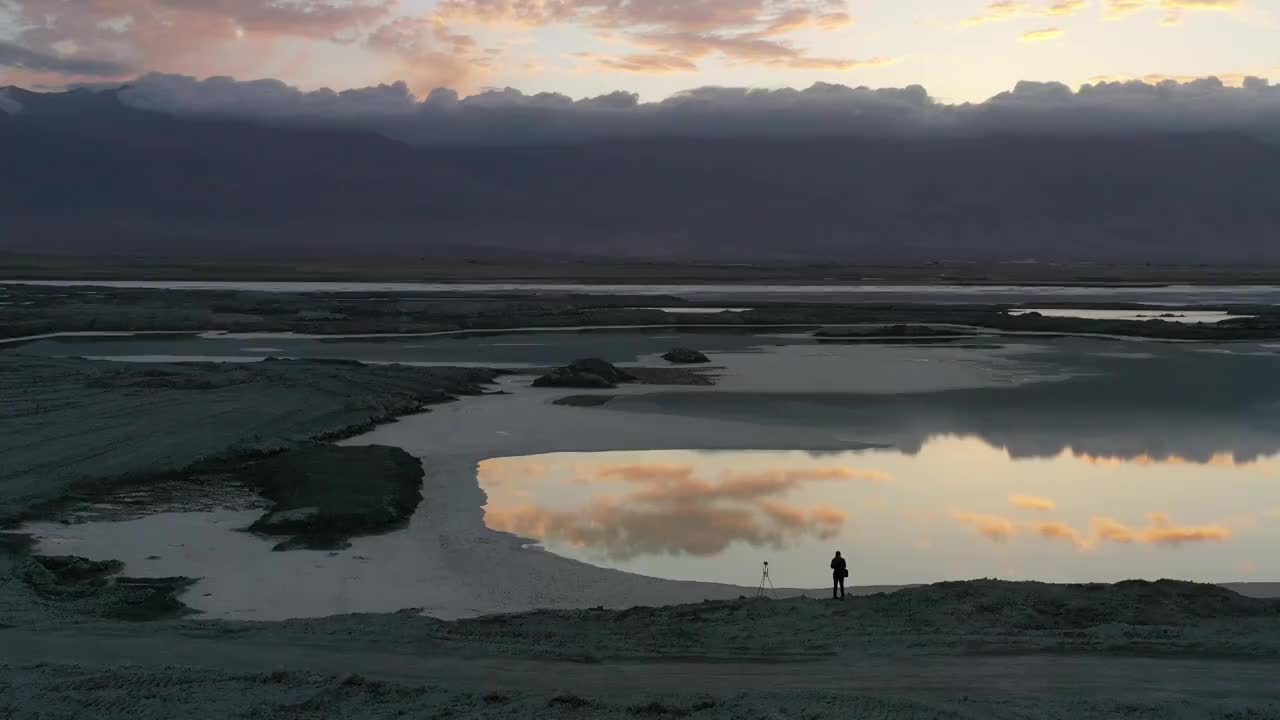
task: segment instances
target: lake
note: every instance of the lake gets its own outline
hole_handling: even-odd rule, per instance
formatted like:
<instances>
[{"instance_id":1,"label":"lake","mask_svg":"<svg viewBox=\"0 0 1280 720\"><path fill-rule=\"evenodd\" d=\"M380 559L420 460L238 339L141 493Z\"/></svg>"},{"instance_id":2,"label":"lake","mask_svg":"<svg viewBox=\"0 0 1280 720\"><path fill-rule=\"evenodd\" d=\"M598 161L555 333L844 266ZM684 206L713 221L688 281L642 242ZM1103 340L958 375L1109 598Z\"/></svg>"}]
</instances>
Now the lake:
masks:
<instances>
[{"instance_id":1,"label":"lake","mask_svg":"<svg viewBox=\"0 0 1280 720\"><path fill-rule=\"evenodd\" d=\"M424 501L406 529L355 540L346 550L271 552L274 541L242 532L260 511L232 503L219 510L202 509L29 527L41 538L40 551L122 559L129 574L200 576L183 600L216 617L262 618L421 607L441 617L588 601L579 565L559 565L541 590L488 588L484 568L542 565L554 556L657 578L719 582L754 588L766 559L778 587L820 588L830 580L826 562L837 548L849 559L854 584L898 584L979 577L1079 581L1169 577L1219 582L1280 578L1280 356L1268 343L1174 344L1081 338L996 338L977 344L831 345L784 333L610 331L512 334L485 337L314 340L199 337L62 338L29 343L5 352L107 355L120 358L292 356L541 367L592 354L622 363L661 366L659 354L674 345L697 347L710 355L715 387L622 386L597 408L556 406L555 399L584 392L530 387L527 374L502 378L505 395L466 398L379 428L345 443L398 445L425 461Z\"/></svg>"}]
</instances>

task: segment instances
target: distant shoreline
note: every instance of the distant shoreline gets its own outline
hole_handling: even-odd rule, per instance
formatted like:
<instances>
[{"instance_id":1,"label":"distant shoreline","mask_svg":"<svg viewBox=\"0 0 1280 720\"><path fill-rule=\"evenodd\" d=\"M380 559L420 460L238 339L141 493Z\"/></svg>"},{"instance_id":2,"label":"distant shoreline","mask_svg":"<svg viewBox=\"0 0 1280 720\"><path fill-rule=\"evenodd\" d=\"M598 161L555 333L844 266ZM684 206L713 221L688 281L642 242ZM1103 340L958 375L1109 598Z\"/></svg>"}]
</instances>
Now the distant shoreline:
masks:
<instances>
[{"instance_id":1,"label":"distant shoreline","mask_svg":"<svg viewBox=\"0 0 1280 720\"><path fill-rule=\"evenodd\" d=\"M1280 285L1280 265L1127 264L1036 262L896 262L878 261L827 263L666 261L660 262L546 258L467 259L449 258L253 258L218 260L196 258L0 256L0 278L10 280L107 280L256 281L443 282L565 282L633 285L707 282L729 284L766 283L784 285L835 283L992 285L1121 288L1160 287L1179 284Z\"/></svg>"}]
</instances>

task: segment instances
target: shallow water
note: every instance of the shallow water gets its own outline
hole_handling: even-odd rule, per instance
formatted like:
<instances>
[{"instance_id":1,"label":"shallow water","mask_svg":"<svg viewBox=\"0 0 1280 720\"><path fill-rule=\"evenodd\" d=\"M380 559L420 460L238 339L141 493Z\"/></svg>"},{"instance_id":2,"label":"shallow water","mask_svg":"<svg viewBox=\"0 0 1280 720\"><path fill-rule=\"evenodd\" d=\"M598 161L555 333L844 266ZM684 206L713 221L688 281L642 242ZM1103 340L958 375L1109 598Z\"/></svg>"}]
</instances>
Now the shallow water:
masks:
<instances>
[{"instance_id":1,"label":"shallow water","mask_svg":"<svg viewBox=\"0 0 1280 720\"><path fill-rule=\"evenodd\" d=\"M1018 315L1033 312L1050 317L1066 317L1090 319L1143 321L1156 319L1168 322L1195 324L1220 322L1225 320L1244 319L1252 316L1231 314L1224 311L1202 311L1180 310L1175 312L1165 313L1148 310L1143 311L1098 309L1032 308L1011 310L1009 314Z\"/></svg>"},{"instance_id":2,"label":"shallow water","mask_svg":"<svg viewBox=\"0 0 1280 720\"><path fill-rule=\"evenodd\" d=\"M986 576L1074 581L1172 577L1218 581L1255 576L1280 577L1280 566L1271 550L1280 539L1280 457L1241 461L1223 453L1201 464L1178 456L1096 456L1069 448L1050 458L1018 458L975 437L934 436L916 452L873 450L816 455L798 451L748 452L661 451L553 454L488 460L480 464L479 480L488 497L485 521L490 527L537 539L552 552L625 571L671 578L745 583L747 569L769 561L775 581L815 576L835 549L843 550L858 583L895 583Z\"/></svg>"},{"instance_id":3,"label":"shallow water","mask_svg":"<svg viewBox=\"0 0 1280 720\"><path fill-rule=\"evenodd\" d=\"M1280 381L1274 352L1246 342L1221 348L1078 339L1029 340L986 347L821 344L783 335L538 333L466 338L333 341L173 338L112 339L83 345L150 354L180 344L237 356L268 347L294 354L345 352L367 359L505 360L542 365L588 354L649 364L663 349L682 344L708 351L719 378L716 387L622 386L597 409L553 405L572 391L532 388L528 375L503 378L508 395L467 398L377 429L346 443L397 445L425 460L424 502L405 530L355 540L349 550L270 552L276 541L243 533L255 514L238 510L167 513L123 521L29 527L44 538L38 550L125 560L127 574L201 576L183 600L213 616L261 619L417 607L447 617L575 601L574 583L494 587L486 572L519 574L534 562L521 543L540 542L553 552L599 565L666 578L712 580L754 586L766 558L778 586L820 587L829 579L825 561L836 548L849 557L857 584L892 584L989 576L1084 581L1166 576L1207 581L1272 580L1280 577L1280 471ZM65 350L79 339L31 346Z\"/></svg>"}]
</instances>

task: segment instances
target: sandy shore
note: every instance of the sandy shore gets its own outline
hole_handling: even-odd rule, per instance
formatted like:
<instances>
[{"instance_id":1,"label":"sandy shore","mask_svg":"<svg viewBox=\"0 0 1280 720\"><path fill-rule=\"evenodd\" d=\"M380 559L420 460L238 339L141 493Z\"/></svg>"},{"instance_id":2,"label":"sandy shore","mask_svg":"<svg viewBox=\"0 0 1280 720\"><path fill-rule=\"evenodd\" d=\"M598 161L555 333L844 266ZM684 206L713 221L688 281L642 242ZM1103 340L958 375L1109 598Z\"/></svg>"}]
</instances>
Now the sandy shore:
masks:
<instances>
[{"instance_id":1,"label":"sandy shore","mask_svg":"<svg viewBox=\"0 0 1280 720\"><path fill-rule=\"evenodd\" d=\"M545 612L445 623L409 614L340 617L281 623L193 623L95 626L42 630L0 629L0 711L7 717L266 717L390 718L411 715L485 718L675 717L946 718L1268 718L1280 716L1273 680L1280 667L1280 603L1246 599L1209 585L1136 583L1098 588L989 582L948 584L838 602L810 600L714 602L649 609Z\"/></svg>"}]
</instances>

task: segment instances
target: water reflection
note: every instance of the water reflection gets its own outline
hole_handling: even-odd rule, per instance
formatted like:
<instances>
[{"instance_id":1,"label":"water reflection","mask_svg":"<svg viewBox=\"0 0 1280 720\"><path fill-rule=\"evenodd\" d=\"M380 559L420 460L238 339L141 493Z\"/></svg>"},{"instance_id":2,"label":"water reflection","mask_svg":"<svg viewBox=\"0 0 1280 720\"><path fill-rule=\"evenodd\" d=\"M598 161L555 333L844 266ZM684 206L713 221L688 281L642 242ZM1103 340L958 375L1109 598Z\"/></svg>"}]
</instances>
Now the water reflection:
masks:
<instances>
[{"instance_id":1,"label":"water reflection","mask_svg":"<svg viewBox=\"0 0 1280 720\"><path fill-rule=\"evenodd\" d=\"M1225 320L1244 319L1252 316L1232 314L1225 311L1208 311L1182 310L1163 312L1156 310L1124 310L1089 308L1031 308L1012 310L1009 314L1018 315L1034 312L1044 316L1113 320L1130 320L1134 321L1159 320L1170 322L1194 324L1220 322Z\"/></svg>"},{"instance_id":2,"label":"water reflection","mask_svg":"<svg viewBox=\"0 0 1280 720\"><path fill-rule=\"evenodd\" d=\"M602 554L609 559L626 560L653 554L713 556L723 552L734 542L780 550L804 538L831 539L838 535L848 519L848 512L823 502L796 504L782 499L814 485L856 481L887 482L891 477L883 471L842 465L800 465L771 467L763 457L748 472L725 466L705 456L695 454L696 460L677 457L674 462L576 463L571 455L548 456L544 462L498 459L484 461L479 464L479 479L491 498L486 509L486 524L495 529ZM564 491L571 496L554 498Z\"/></svg>"},{"instance_id":3,"label":"water reflection","mask_svg":"<svg viewBox=\"0 0 1280 720\"><path fill-rule=\"evenodd\" d=\"M555 553L620 569L671 578L740 581L740 570L761 556L808 579L834 547L855 559L857 581L893 583L991 575L1079 581L1165 576L1214 581L1280 575L1280 565L1268 549L1280 538L1280 497L1274 485L1280 462L1276 455L1240 463L1224 452L1198 463L1176 455L1129 458L1090 455L1069 449L1049 458L1019 458L974 436L935 436L913 454L887 449L839 453L658 451L554 454L482 461L477 475L487 495L486 525L536 540Z\"/></svg>"}]
</instances>

